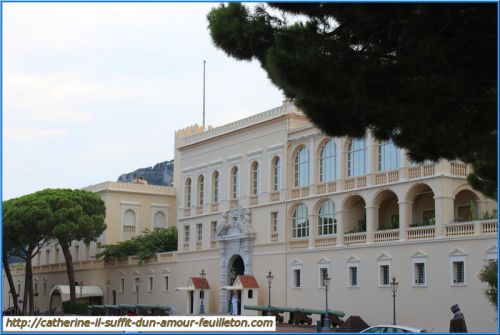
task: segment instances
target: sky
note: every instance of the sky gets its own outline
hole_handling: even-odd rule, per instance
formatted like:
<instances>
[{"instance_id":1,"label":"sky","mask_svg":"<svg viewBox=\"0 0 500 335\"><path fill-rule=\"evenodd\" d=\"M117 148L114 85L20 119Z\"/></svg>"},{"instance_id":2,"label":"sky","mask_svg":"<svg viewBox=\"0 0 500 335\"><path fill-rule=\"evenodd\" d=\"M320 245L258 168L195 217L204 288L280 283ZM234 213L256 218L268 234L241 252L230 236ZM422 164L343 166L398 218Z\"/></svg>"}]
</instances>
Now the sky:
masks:
<instances>
[{"instance_id":1,"label":"sky","mask_svg":"<svg viewBox=\"0 0 500 335\"><path fill-rule=\"evenodd\" d=\"M190 3L3 3L3 61L2 196L4 200L48 188L79 188L105 181L115 181L121 174L174 158L174 131L196 123L202 124L203 60L206 60L206 125L219 126L281 105L284 96L270 81L257 61L245 62L230 58L213 46L207 27L206 14L218 4Z\"/></svg>"}]
</instances>

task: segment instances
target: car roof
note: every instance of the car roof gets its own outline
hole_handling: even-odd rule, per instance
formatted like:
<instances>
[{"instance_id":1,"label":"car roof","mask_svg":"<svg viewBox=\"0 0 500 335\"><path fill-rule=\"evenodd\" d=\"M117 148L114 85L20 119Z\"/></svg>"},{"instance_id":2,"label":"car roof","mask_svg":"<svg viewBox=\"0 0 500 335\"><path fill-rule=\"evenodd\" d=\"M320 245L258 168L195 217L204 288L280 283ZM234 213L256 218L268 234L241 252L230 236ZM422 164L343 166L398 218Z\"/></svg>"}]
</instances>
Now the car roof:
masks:
<instances>
[{"instance_id":1,"label":"car roof","mask_svg":"<svg viewBox=\"0 0 500 335\"><path fill-rule=\"evenodd\" d=\"M368 328L383 327L400 328L402 329L414 331L421 331L422 329L417 328L408 326L400 325L376 325Z\"/></svg>"}]
</instances>

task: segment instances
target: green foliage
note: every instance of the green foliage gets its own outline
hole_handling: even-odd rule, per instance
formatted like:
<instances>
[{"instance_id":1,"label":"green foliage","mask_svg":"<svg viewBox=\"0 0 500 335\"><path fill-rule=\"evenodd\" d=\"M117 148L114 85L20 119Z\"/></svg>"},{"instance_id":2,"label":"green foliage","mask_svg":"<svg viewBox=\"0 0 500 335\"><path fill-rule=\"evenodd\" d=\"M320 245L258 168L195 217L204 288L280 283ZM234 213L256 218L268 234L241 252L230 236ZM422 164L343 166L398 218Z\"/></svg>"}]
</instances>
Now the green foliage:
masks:
<instances>
[{"instance_id":1,"label":"green foliage","mask_svg":"<svg viewBox=\"0 0 500 335\"><path fill-rule=\"evenodd\" d=\"M102 258L106 261L122 258L135 255L139 256L141 262L153 257L155 253L173 251L177 250L177 231L176 227L171 227L164 229L157 228L151 231L147 230L141 235L135 237L129 240L122 241L115 244L103 246L104 250L95 256L97 258Z\"/></svg>"},{"instance_id":2,"label":"green foliage","mask_svg":"<svg viewBox=\"0 0 500 335\"><path fill-rule=\"evenodd\" d=\"M487 284L488 288L484 292L489 301L494 305L495 309L499 306L497 305L498 299L497 285L498 277L497 269L498 261L496 260L489 260L484 266L479 273L479 279Z\"/></svg>"},{"instance_id":3,"label":"green foliage","mask_svg":"<svg viewBox=\"0 0 500 335\"><path fill-rule=\"evenodd\" d=\"M72 302L68 300L63 302L63 308L64 314L85 315L87 315L88 309L88 302L86 301L78 301Z\"/></svg>"},{"instance_id":4,"label":"green foliage","mask_svg":"<svg viewBox=\"0 0 500 335\"><path fill-rule=\"evenodd\" d=\"M215 45L234 58L247 61L257 59L267 73L270 80L300 107L317 127L330 136L364 136L368 129L380 140L392 139L396 145L406 149L411 159L418 162L441 159L460 160L473 166L473 173L467 178L474 188L495 199L497 192L497 76L497 12L495 4L475 3L446 4L412 3L397 4L297 3L275 3L257 6L254 12L239 2L215 7L208 16L210 33Z\"/></svg>"}]
</instances>

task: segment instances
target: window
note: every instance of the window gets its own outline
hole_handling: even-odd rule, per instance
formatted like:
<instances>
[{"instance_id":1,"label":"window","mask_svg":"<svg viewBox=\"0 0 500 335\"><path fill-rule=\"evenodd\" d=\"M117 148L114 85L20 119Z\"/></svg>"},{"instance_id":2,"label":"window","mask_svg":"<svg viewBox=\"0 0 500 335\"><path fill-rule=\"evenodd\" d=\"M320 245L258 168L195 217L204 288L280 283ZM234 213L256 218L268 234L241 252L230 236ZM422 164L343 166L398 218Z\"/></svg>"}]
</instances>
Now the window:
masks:
<instances>
[{"instance_id":1,"label":"window","mask_svg":"<svg viewBox=\"0 0 500 335\"><path fill-rule=\"evenodd\" d=\"M203 228L202 224L197 224L197 241L200 242L203 240Z\"/></svg>"},{"instance_id":2,"label":"window","mask_svg":"<svg viewBox=\"0 0 500 335\"><path fill-rule=\"evenodd\" d=\"M391 275L390 262L379 262L379 286L384 287L386 287L390 286L390 279Z\"/></svg>"},{"instance_id":3,"label":"window","mask_svg":"<svg viewBox=\"0 0 500 335\"><path fill-rule=\"evenodd\" d=\"M250 289L248 291L248 299L253 299L253 291L254 290Z\"/></svg>"},{"instance_id":4,"label":"window","mask_svg":"<svg viewBox=\"0 0 500 335\"><path fill-rule=\"evenodd\" d=\"M149 276L148 279L148 292L152 292L154 289L154 278L153 276Z\"/></svg>"},{"instance_id":5,"label":"window","mask_svg":"<svg viewBox=\"0 0 500 335\"><path fill-rule=\"evenodd\" d=\"M120 278L120 282L119 291L123 293L125 290L125 278L121 277L123 278Z\"/></svg>"},{"instance_id":6,"label":"window","mask_svg":"<svg viewBox=\"0 0 500 335\"><path fill-rule=\"evenodd\" d=\"M185 195L186 193L185 206L186 208L190 208L191 207L192 193L192 185L191 178L187 178L185 184Z\"/></svg>"},{"instance_id":7,"label":"window","mask_svg":"<svg viewBox=\"0 0 500 335\"><path fill-rule=\"evenodd\" d=\"M198 190L198 206L203 206L204 204L204 176L202 175L201 174L198 178L198 186L197 184Z\"/></svg>"},{"instance_id":8,"label":"window","mask_svg":"<svg viewBox=\"0 0 500 335\"><path fill-rule=\"evenodd\" d=\"M308 211L306 205L300 204L295 210L293 214L292 234L292 238L301 238L309 236L309 224Z\"/></svg>"},{"instance_id":9,"label":"window","mask_svg":"<svg viewBox=\"0 0 500 335\"><path fill-rule=\"evenodd\" d=\"M381 171L391 170L399 168L400 159L399 154L399 150L394 144L391 140L387 141L383 141L379 143L378 148L378 170Z\"/></svg>"},{"instance_id":10,"label":"window","mask_svg":"<svg viewBox=\"0 0 500 335\"><path fill-rule=\"evenodd\" d=\"M169 289L169 277L168 275L164 275L163 278L163 291L168 291Z\"/></svg>"},{"instance_id":11,"label":"window","mask_svg":"<svg viewBox=\"0 0 500 335\"><path fill-rule=\"evenodd\" d=\"M294 269L293 272L293 287L296 288L301 288L301 270L299 269Z\"/></svg>"},{"instance_id":12,"label":"window","mask_svg":"<svg viewBox=\"0 0 500 335\"><path fill-rule=\"evenodd\" d=\"M348 286L351 287L358 287L358 266L353 264L348 266Z\"/></svg>"},{"instance_id":13,"label":"window","mask_svg":"<svg viewBox=\"0 0 500 335\"><path fill-rule=\"evenodd\" d=\"M325 182L332 181L336 179L336 147L334 141L330 138L323 146L320 153L320 182Z\"/></svg>"},{"instance_id":14,"label":"window","mask_svg":"<svg viewBox=\"0 0 500 335\"><path fill-rule=\"evenodd\" d=\"M213 193L212 196L212 202L216 203L217 202L219 201L219 173L220 172L216 171L213 173L212 184Z\"/></svg>"},{"instance_id":15,"label":"window","mask_svg":"<svg viewBox=\"0 0 500 335\"><path fill-rule=\"evenodd\" d=\"M335 206L333 202L327 199L321 206L319 211L318 222L318 235L327 235L336 234L337 231L335 215Z\"/></svg>"},{"instance_id":16,"label":"window","mask_svg":"<svg viewBox=\"0 0 500 335\"><path fill-rule=\"evenodd\" d=\"M186 243L189 244L190 240L190 226L184 226L184 241L185 245Z\"/></svg>"},{"instance_id":17,"label":"window","mask_svg":"<svg viewBox=\"0 0 500 335\"><path fill-rule=\"evenodd\" d=\"M47 249L46 251L46 255L45 264L50 264L50 249Z\"/></svg>"},{"instance_id":18,"label":"window","mask_svg":"<svg viewBox=\"0 0 500 335\"><path fill-rule=\"evenodd\" d=\"M295 187L301 187L309 185L309 153L306 147L302 146L295 156L295 184L294 182Z\"/></svg>"},{"instance_id":19,"label":"window","mask_svg":"<svg viewBox=\"0 0 500 335\"><path fill-rule=\"evenodd\" d=\"M231 199L237 199L239 196L239 171L237 166L234 166L231 171Z\"/></svg>"},{"instance_id":20,"label":"window","mask_svg":"<svg viewBox=\"0 0 500 335\"><path fill-rule=\"evenodd\" d=\"M55 251L55 263L59 263L59 255L60 253L59 248L56 248Z\"/></svg>"},{"instance_id":21,"label":"window","mask_svg":"<svg viewBox=\"0 0 500 335\"><path fill-rule=\"evenodd\" d=\"M259 187L259 166L258 162L253 162L251 166L251 176L250 181L251 179L251 194L253 195L257 195L259 191L258 189Z\"/></svg>"},{"instance_id":22,"label":"window","mask_svg":"<svg viewBox=\"0 0 500 335\"><path fill-rule=\"evenodd\" d=\"M132 210L129 209L125 211L123 217L123 225L126 226L135 226L136 224L136 213Z\"/></svg>"},{"instance_id":23,"label":"window","mask_svg":"<svg viewBox=\"0 0 500 335\"><path fill-rule=\"evenodd\" d=\"M451 260L452 280L451 285L454 286L459 286L466 285L466 276L465 267L466 263L465 260L465 256L459 256L457 257L452 257Z\"/></svg>"},{"instance_id":24,"label":"window","mask_svg":"<svg viewBox=\"0 0 500 335\"><path fill-rule=\"evenodd\" d=\"M157 212L154 214L153 227L156 228L166 228L166 217L164 213L162 212Z\"/></svg>"},{"instance_id":25,"label":"window","mask_svg":"<svg viewBox=\"0 0 500 335\"><path fill-rule=\"evenodd\" d=\"M46 296L47 294L47 284L45 281L43 284L43 295Z\"/></svg>"},{"instance_id":26,"label":"window","mask_svg":"<svg viewBox=\"0 0 500 335\"><path fill-rule=\"evenodd\" d=\"M423 286L426 284L425 271L425 263L423 262L415 262L414 265L414 271L413 275L414 279L414 286Z\"/></svg>"},{"instance_id":27,"label":"window","mask_svg":"<svg viewBox=\"0 0 500 335\"><path fill-rule=\"evenodd\" d=\"M74 261L77 262L79 261L80 255L80 249L79 245L75 245L74 249L75 257Z\"/></svg>"},{"instance_id":28,"label":"window","mask_svg":"<svg viewBox=\"0 0 500 335\"><path fill-rule=\"evenodd\" d=\"M217 221L212 221L211 224L211 238L212 240L215 239L217 228Z\"/></svg>"},{"instance_id":29,"label":"window","mask_svg":"<svg viewBox=\"0 0 500 335\"><path fill-rule=\"evenodd\" d=\"M276 233L278 230L278 212L271 212L271 231L272 233Z\"/></svg>"},{"instance_id":30,"label":"window","mask_svg":"<svg viewBox=\"0 0 500 335\"><path fill-rule=\"evenodd\" d=\"M328 277L328 268L324 267L322 267L320 268L319 279L319 285L320 287L324 287L324 279Z\"/></svg>"},{"instance_id":31,"label":"window","mask_svg":"<svg viewBox=\"0 0 500 335\"><path fill-rule=\"evenodd\" d=\"M277 156L273 158L272 163L272 191L279 191L280 187L280 158Z\"/></svg>"},{"instance_id":32,"label":"window","mask_svg":"<svg viewBox=\"0 0 500 335\"><path fill-rule=\"evenodd\" d=\"M366 174L366 143L364 138L357 139L351 139L348 148L348 176L352 177Z\"/></svg>"},{"instance_id":33,"label":"window","mask_svg":"<svg viewBox=\"0 0 500 335\"><path fill-rule=\"evenodd\" d=\"M137 292L138 288L140 292L140 286L139 288L140 282L140 277L137 276L133 278L132 283L132 292Z\"/></svg>"}]
</instances>

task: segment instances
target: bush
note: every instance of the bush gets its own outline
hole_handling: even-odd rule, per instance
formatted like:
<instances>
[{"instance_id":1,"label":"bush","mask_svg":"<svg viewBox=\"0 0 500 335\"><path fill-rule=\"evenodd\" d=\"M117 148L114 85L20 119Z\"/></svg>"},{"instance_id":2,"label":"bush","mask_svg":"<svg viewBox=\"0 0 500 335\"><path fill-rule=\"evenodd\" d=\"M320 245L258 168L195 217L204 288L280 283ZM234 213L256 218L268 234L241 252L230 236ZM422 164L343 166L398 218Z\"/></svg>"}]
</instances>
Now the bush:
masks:
<instances>
[{"instance_id":1,"label":"bush","mask_svg":"<svg viewBox=\"0 0 500 335\"><path fill-rule=\"evenodd\" d=\"M64 314L86 315L87 315L88 309L88 302L86 301L77 301L73 303L69 301L65 301L64 300L63 305Z\"/></svg>"},{"instance_id":2,"label":"bush","mask_svg":"<svg viewBox=\"0 0 500 335\"><path fill-rule=\"evenodd\" d=\"M497 309L497 298L498 294L497 289L497 281L498 277L497 270L497 260L489 260L484 266L479 273L479 279L483 282L487 283L488 287L484 292L489 301L494 305L495 309Z\"/></svg>"}]
</instances>

